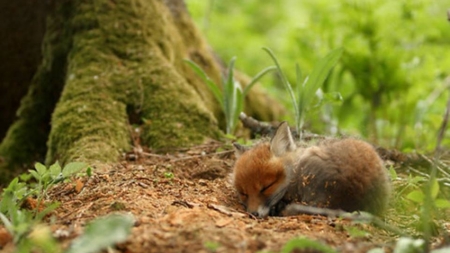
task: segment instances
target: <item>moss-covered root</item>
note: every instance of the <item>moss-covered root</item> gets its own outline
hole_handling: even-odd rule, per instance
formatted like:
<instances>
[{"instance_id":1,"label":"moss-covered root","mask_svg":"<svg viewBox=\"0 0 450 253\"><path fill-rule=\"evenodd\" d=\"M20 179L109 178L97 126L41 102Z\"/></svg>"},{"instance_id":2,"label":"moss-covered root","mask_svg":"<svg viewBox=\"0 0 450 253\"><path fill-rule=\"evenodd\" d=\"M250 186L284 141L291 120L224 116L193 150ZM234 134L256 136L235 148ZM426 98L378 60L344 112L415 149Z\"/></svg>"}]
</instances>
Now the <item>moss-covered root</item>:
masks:
<instances>
[{"instance_id":1,"label":"moss-covered root","mask_svg":"<svg viewBox=\"0 0 450 253\"><path fill-rule=\"evenodd\" d=\"M111 162L117 160L121 151L129 149L129 133L126 118L126 109L124 104L118 102L114 102L110 96L104 92L100 94L74 94L78 86L85 86L94 83L84 80L74 80L66 85L65 93L58 105L53 115L52 128L49 140L49 147L47 155L47 163L58 160L64 163L70 161L78 160L85 161L92 163L101 162Z\"/></svg>"},{"instance_id":2,"label":"moss-covered root","mask_svg":"<svg viewBox=\"0 0 450 253\"><path fill-rule=\"evenodd\" d=\"M75 160L109 162L117 160L119 152L130 148L130 142L127 110L132 111L137 117L130 123L143 124L142 133L143 144L156 148L186 146L202 142L205 137L217 137L219 132L215 118L205 105L203 100L174 66L175 59L180 60L187 53L177 40L178 36L170 23L170 13L161 1L153 1L131 0L114 2L103 0L79 1L72 23L74 32L73 46L68 59L67 79L61 99L56 108L52 120L52 127L48 144L47 163L57 159L63 162Z\"/></svg>"}]
</instances>

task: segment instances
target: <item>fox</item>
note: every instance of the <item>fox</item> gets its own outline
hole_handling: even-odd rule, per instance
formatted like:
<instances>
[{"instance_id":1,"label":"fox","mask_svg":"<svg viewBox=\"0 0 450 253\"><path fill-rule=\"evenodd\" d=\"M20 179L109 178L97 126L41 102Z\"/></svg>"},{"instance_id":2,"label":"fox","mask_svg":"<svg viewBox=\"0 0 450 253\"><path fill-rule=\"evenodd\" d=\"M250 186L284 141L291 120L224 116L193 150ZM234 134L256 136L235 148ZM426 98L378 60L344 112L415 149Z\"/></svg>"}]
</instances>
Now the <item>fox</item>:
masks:
<instances>
[{"instance_id":1,"label":"fox","mask_svg":"<svg viewBox=\"0 0 450 253\"><path fill-rule=\"evenodd\" d=\"M287 122L282 122L269 142L263 142L252 148L233 143L237 160L234 165L232 175L232 181L241 203L249 214L259 218L270 216L287 216L300 214L302 211L296 211L295 205L304 205L321 208L341 210L349 212L364 211L381 216L387 207L391 189L389 177L381 159L371 144L355 138L346 138L321 141L315 145L298 147L295 143Z\"/></svg>"}]
</instances>

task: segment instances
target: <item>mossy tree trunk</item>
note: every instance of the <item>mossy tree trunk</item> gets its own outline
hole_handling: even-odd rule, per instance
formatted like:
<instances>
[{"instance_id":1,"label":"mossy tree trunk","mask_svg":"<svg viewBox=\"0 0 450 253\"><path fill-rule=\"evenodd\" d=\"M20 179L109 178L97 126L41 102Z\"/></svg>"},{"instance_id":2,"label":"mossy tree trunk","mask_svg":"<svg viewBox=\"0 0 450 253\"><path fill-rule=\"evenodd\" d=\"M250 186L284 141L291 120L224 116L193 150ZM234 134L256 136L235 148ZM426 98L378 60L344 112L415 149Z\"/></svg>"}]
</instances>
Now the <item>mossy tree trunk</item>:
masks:
<instances>
[{"instance_id":1,"label":"mossy tree trunk","mask_svg":"<svg viewBox=\"0 0 450 253\"><path fill-rule=\"evenodd\" d=\"M116 162L121 152L131 149L131 132L136 128L140 128L140 143L156 149L169 149L173 147L184 147L200 143L206 138L219 138L221 134L219 122L223 121L221 111L213 96L204 84L182 60L190 59L196 62L219 84L222 69L208 46L194 26L181 0L123 0L119 1L97 0L74 0L70 1L53 1L47 24L43 45L43 59L28 89L28 93L22 100L17 119L10 127L0 146L0 154L3 159L1 168L5 173L25 164L45 159L46 163L80 160L92 163ZM247 103L247 111L253 112L256 117L267 120L274 118L280 111L269 98L256 89L249 96L251 103Z\"/></svg>"}]
</instances>

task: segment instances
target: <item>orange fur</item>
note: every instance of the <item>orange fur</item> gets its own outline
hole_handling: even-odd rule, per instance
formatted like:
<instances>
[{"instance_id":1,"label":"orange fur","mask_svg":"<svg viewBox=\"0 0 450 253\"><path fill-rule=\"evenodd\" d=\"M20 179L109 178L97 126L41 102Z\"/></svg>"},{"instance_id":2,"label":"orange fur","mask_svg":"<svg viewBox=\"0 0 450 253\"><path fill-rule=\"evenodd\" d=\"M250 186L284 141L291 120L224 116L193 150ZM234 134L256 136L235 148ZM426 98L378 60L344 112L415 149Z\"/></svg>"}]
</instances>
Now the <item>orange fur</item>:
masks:
<instances>
[{"instance_id":1,"label":"orange fur","mask_svg":"<svg viewBox=\"0 0 450 253\"><path fill-rule=\"evenodd\" d=\"M296 148L287 124L281 124L270 143L262 143L249 150L245 150L236 144L238 157L234 167L234 185L246 210L256 216L261 217L280 214L289 204L297 202L308 205L351 211L361 210L381 215L386 207L390 192L390 185L386 171L378 155L370 144L356 139L349 139L326 141L314 146L306 148ZM293 214L288 211L283 214Z\"/></svg>"}]
</instances>

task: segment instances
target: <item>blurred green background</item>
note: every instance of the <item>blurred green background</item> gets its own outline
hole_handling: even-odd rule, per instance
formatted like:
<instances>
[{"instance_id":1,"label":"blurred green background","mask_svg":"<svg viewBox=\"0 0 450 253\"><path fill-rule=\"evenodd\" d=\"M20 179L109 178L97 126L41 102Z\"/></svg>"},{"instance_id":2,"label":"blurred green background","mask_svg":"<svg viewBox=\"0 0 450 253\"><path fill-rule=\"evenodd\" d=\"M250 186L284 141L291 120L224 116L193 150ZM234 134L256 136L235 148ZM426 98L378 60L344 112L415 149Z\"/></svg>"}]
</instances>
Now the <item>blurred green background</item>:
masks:
<instances>
[{"instance_id":1,"label":"blurred green background","mask_svg":"<svg viewBox=\"0 0 450 253\"><path fill-rule=\"evenodd\" d=\"M417 150L421 152L431 151L435 148L438 131L442 121L450 91L450 23L447 19L447 11L450 7L450 0L429 1L411 0L371 0L363 1L341 0L330 1L326 0L304 1L290 0L268 1L246 0L185 0L191 15L215 51L225 63L237 55L236 68L252 76L262 69L273 64L270 58L261 48L265 46L273 50L291 83L295 85L295 64L298 63L304 76L308 75L316 62L334 48L342 47L346 50L339 63L324 85L323 93L339 92L342 96L342 103L327 104L319 106L306 115L306 126L309 130L323 134L346 134L360 136L382 146L406 151ZM288 107L292 107L285 91L277 77L273 75L262 80L264 87ZM450 143L448 130L443 145L448 149ZM287 119L292 125L294 121L293 116Z\"/></svg>"}]
</instances>

